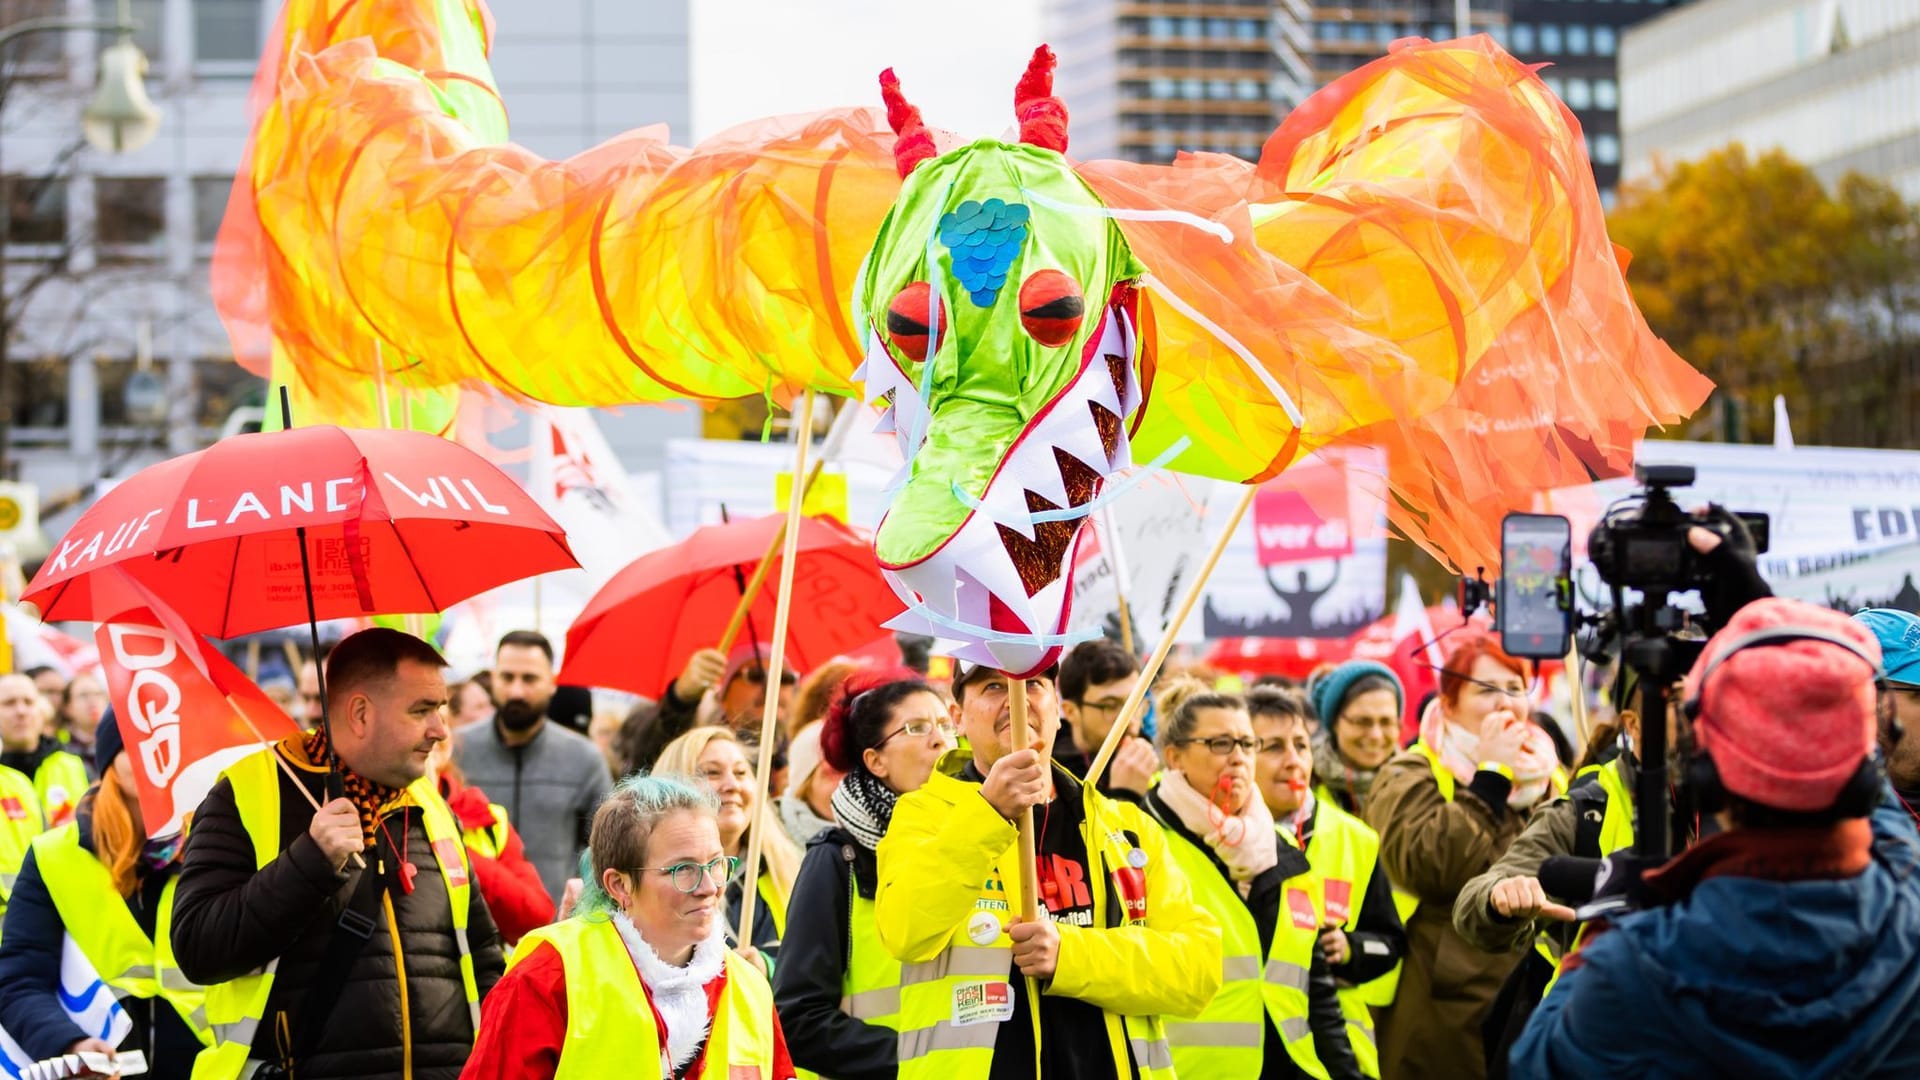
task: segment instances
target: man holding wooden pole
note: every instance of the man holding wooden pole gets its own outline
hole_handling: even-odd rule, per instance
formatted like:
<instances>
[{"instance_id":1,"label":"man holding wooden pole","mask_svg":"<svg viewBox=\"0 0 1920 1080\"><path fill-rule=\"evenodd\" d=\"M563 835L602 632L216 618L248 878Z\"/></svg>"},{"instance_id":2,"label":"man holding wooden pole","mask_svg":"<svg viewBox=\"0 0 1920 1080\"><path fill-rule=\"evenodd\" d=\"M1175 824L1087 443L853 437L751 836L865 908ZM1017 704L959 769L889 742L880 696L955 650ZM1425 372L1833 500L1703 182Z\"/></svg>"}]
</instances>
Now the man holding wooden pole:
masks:
<instances>
[{"instance_id":1,"label":"man holding wooden pole","mask_svg":"<svg viewBox=\"0 0 1920 1080\"><path fill-rule=\"evenodd\" d=\"M1167 855L1163 834L1138 808L1108 799L1053 764L1050 754L1061 724L1052 668L1021 680L993 669L961 663L955 674L953 714L970 744L945 756L926 785L901 799L878 851L877 925L882 944L900 960L900 1077L1095 1077L1119 1080L1172 1075L1161 1015L1193 1015L1220 986L1220 931L1213 919L1194 904L1186 880ZM1022 859L1022 835L1031 837L1033 856Z\"/></svg>"}]
</instances>

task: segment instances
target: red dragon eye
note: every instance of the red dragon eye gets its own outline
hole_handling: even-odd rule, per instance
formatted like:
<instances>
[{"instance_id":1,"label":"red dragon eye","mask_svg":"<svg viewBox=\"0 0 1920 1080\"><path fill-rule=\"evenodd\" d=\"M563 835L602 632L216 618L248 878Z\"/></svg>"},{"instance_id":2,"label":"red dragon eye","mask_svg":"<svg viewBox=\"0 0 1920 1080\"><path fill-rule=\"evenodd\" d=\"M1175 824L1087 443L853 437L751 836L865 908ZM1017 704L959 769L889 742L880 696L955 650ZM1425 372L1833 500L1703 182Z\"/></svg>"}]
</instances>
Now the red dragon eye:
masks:
<instances>
[{"instance_id":1,"label":"red dragon eye","mask_svg":"<svg viewBox=\"0 0 1920 1080\"><path fill-rule=\"evenodd\" d=\"M1076 334L1084 318L1085 306L1080 287L1072 278L1059 270L1047 269L1031 274L1021 287L1018 297L1022 323L1028 334L1042 345L1056 347L1068 344Z\"/></svg>"},{"instance_id":2,"label":"red dragon eye","mask_svg":"<svg viewBox=\"0 0 1920 1080\"><path fill-rule=\"evenodd\" d=\"M936 352L947 328L947 319L944 303L933 297L927 282L912 282L900 290L888 307L886 318L887 339L900 354L916 362L923 362L929 353L929 329L928 322L930 310L937 311L938 330L931 351Z\"/></svg>"}]
</instances>

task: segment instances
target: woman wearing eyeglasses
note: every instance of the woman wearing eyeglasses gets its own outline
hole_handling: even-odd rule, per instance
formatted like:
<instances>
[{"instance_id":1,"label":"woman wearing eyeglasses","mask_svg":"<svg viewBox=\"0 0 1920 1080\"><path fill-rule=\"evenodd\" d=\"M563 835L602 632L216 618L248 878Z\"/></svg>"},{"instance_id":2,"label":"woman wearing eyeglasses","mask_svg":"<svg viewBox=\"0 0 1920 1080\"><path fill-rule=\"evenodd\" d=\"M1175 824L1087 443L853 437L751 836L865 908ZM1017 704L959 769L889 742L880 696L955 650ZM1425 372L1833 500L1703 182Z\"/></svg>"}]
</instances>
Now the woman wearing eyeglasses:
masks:
<instances>
[{"instance_id":1,"label":"woman wearing eyeglasses","mask_svg":"<svg viewBox=\"0 0 1920 1080\"><path fill-rule=\"evenodd\" d=\"M1379 1077L1377 1037L1370 1007L1392 1003L1400 959L1406 949L1405 929L1397 911L1387 875L1378 866L1379 837L1372 828L1314 789L1313 710L1302 691L1257 686L1246 696L1255 734L1261 741L1254 775L1264 801L1278 822L1282 839L1305 853L1319 881L1320 947L1332 968L1354 1053L1364 1075Z\"/></svg>"},{"instance_id":2,"label":"woman wearing eyeglasses","mask_svg":"<svg viewBox=\"0 0 1920 1080\"><path fill-rule=\"evenodd\" d=\"M824 761L844 774L831 799L837 824L811 841L796 881L774 986L775 1003L793 1040L789 1046L796 1065L836 1080L877 1080L896 1076L900 965L879 941L873 905L877 882L876 850L898 798L924 785L941 755L954 746L951 719L942 698L914 673L906 670L851 675L842 686L820 732Z\"/></svg>"},{"instance_id":3,"label":"woman wearing eyeglasses","mask_svg":"<svg viewBox=\"0 0 1920 1080\"><path fill-rule=\"evenodd\" d=\"M1350 1043L1330 966L1319 944L1318 883L1303 852L1280 842L1274 821L1256 787L1255 758L1259 745L1244 701L1239 696L1176 688L1178 703L1157 733L1167 770L1146 798L1148 811L1164 825L1170 854L1189 879L1197 902L1222 924L1223 986L1205 1010L1192 1020L1166 1020L1176 1074L1180 1076L1357 1080L1362 1075Z\"/></svg>"},{"instance_id":4,"label":"woman wearing eyeglasses","mask_svg":"<svg viewBox=\"0 0 1920 1080\"><path fill-rule=\"evenodd\" d=\"M1348 814L1359 814L1379 769L1398 751L1405 700L1404 688L1395 673L1385 665L1371 661L1348 661L1312 681L1308 693L1321 727L1314 735L1314 765L1320 799L1333 801Z\"/></svg>"},{"instance_id":5,"label":"woman wearing eyeglasses","mask_svg":"<svg viewBox=\"0 0 1920 1080\"><path fill-rule=\"evenodd\" d=\"M653 774L687 776L713 792L719 800L718 822L725 853L743 863L749 848L749 830L758 828L762 835L762 864L755 883L757 895L752 932L741 953L761 966L763 974L772 977L787 924L787 906L800 861L800 852L760 795L748 749L729 728L708 726L695 728L674 739L663 749L653 767ZM737 934L746 884L743 871L727 884L725 920L729 934Z\"/></svg>"},{"instance_id":6,"label":"woman wearing eyeglasses","mask_svg":"<svg viewBox=\"0 0 1920 1080\"><path fill-rule=\"evenodd\" d=\"M722 848L716 795L675 776L628 778L603 801L594 816L584 874L588 886L573 916L523 937L506 974L486 997L476 1044L462 1076L468 1080L535 1080L657 1075L675 1080L748 1076L787 1080L795 1075L773 1007L771 990L758 968L727 947L723 925L723 890L735 864Z\"/></svg>"},{"instance_id":7,"label":"woman wearing eyeglasses","mask_svg":"<svg viewBox=\"0 0 1920 1080\"><path fill-rule=\"evenodd\" d=\"M1365 804L1365 819L1381 835L1380 859L1391 880L1407 931L1408 945L1395 1004L1380 1023L1381 1075L1389 1080L1484 1077L1487 1071L1480 1022L1520 957L1518 953L1482 953L1455 930L1452 911L1461 888L1493 865L1525 828L1530 812L1567 784L1549 735L1529 722L1529 671L1489 637L1476 637L1456 647L1442 669L1439 695L1422 718L1420 740L1382 766Z\"/></svg>"}]
</instances>

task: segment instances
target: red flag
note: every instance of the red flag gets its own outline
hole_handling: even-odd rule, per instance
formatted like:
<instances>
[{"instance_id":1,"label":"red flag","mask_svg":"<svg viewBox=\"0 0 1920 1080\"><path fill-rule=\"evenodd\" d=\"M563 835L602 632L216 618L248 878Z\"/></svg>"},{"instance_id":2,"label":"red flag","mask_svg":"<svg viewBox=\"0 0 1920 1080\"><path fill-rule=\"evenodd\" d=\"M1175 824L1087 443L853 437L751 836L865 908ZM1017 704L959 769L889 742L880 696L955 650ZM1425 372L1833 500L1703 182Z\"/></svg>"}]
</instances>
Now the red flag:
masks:
<instances>
[{"instance_id":1,"label":"red flag","mask_svg":"<svg viewBox=\"0 0 1920 1080\"><path fill-rule=\"evenodd\" d=\"M298 727L264 692L206 640L188 630L174 611L129 578L130 587L144 594L144 606L129 608L96 630L96 639L117 722L131 760L149 836L163 836L179 830L228 765L270 741L298 733Z\"/></svg>"}]
</instances>

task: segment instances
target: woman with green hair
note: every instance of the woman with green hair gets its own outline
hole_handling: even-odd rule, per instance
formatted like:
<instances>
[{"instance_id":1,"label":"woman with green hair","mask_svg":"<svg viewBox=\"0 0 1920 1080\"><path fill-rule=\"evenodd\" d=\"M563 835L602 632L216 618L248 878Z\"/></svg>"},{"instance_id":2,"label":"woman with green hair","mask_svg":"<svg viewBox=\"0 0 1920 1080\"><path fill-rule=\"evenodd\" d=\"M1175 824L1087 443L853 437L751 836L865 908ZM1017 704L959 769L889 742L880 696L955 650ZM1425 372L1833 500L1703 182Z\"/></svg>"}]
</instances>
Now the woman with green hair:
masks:
<instances>
[{"instance_id":1,"label":"woman with green hair","mask_svg":"<svg viewBox=\"0 0 1920 1080\"><path fill-rule=\"evenodd\" d=\"M786 1080L794 1075L767 981L756 966L726 947L722 918L725 886L735 869L719 838L717 797L679 777L651 776L628 778L603 800L595 815L583 868L586 890L571 917L523 937L507 972L486 999L476 1044L463 1078L486 1080L646 1076L654 1062L662 1080L755 1076L767 1080Z\"/></svg>"}]
</instances>

